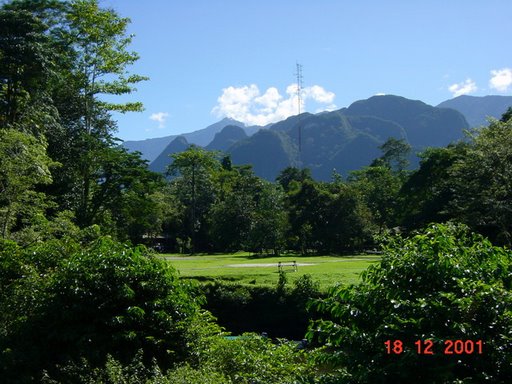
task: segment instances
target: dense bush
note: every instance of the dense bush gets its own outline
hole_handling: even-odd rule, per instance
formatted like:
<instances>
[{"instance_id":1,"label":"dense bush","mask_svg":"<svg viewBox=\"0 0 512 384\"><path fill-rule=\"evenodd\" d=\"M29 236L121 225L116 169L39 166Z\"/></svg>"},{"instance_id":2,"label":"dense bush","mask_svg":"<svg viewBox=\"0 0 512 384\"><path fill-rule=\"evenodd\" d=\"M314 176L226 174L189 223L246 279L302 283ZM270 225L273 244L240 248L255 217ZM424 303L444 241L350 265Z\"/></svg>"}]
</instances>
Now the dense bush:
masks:
<instances>
[{"instance_id":1,"label":"dense bush","mask_svg":"<svg viewBox=\"0 0 512 384\"><path fill-rule=\"evenodd\" d=\"M312 365L308 361L305 353L297 349L297 345L292 342L284 342L273 343L269 338L247 334L235 340L217 339L209 351L204 365L221 372L230 379L230 383L239 384L251 383L255 384L290 383L299 383L307 377L313 377Z\"/></svg>"},{"instance_id":2,"label":"dense bush","mask_svg":"<svg viewBox=\"0 0 512 384\"><path fill-rule=\"evenodd\" d=\"M104 366L100 367L92 367L87 360L83 360L78 364L69 364L60 368L59 374L64 379L56 380L48 375L43 379L43 384L63 384L73 382L84 384L137 384L141 383L152 384L271 384L314 383L317 373L311 361L305 352L297 348L296 343L283 341L276 343L267 338L251 334L245 334L239 338L232 340L219 336L212 337L208 346L201 351L199 363L193 365L185 363L166 371L162 370L156 362L149 366L143 362L142 352L136 355L134 359L126 365L109 356Z\"/></svg>"},{"instance_id":3,"label":"dense bush","mask_svg":"<svg viewBox=\"0 0 512 384\"><path fill-rule=\"evenodd\" d=\"M231 382L221 373L205 367L195 368L186 363L166 372L162 371L155 361L150 367L144 363L142 353L137 354L129 364L124 364L108 355L105 365L101 367L92 367L85 358L77 364L71 363L59 368L58 376L61 378L57 379L45 373L42 379L42 384L66 384L70 382L84 384L199 384L230 384Z\"/></svg>"},{"instance_id":4,"label":"dense bush","mask_svg":"<svg viewBox=\"0 0 512 384\"><path fill-rule=\"evenodd\" d=\"M224 283L219 281L206 284L202 288L207 301L203 306L218 319L219 324L235 334L240 334L246 332L265 332L274 337L280 337L295 340L301 340L305 335L312 312L306 309L307 302L312 298L317 298L321 296L319 285L308 275L303 275L290 286L286 283L285 279L281 279L276 287L244 285L236 283ZM286 276L284 271L282 276Z\"/></svg>"},{"instance_id":5,"label":"dense bush","mask_svg":"<svg viewBox=\"0 0 512 384\"><path fill-rule=\"evenodd\" d=\"M492 246L489 241L477 235L469 234L464 227L449 225L434 225L410 239L395 238L388 243L380 265L370 267L358 286L333 288L328 299L317 301L316 306L329 320L319 320L310 329L309 336L326 345L324 361L347 369L346 374L339 377L339 383L395 383L413 380L417 383L479 383L484 382L507 383L512 375L512 253L508 250ZM445 354L445 340L483 340L483 353L479 354L476 347L473 353ZM432 340L434 355L418 354L414 343L418 340ZM387 340L403 342L403 353L387 353L385 344Z\"/></svg>"},{"instance_id":6,"label":"dense bush","mask_svg":"<svg viewBox=\"0 0 512 384\"><path fill-rule=\"evenodd\" d=\"M86 358L92 366L102 365L109 354L122 362L130 361L138 350L143 350L145 361L156 360L163 369L191 357L196 337L210 328L208 321L201 313L198 302L189 294L189 288L178 280L177 275L167 264L153 257L143 248L132 248L105 238L103 238L81 249L71 241L54 241L29 249L21 249L13 243L5 242L0 243L1 289L0 375L6 382L22 382L36 379L44 368L51 372L56 365Z\"/></svg>"}]
</instances>

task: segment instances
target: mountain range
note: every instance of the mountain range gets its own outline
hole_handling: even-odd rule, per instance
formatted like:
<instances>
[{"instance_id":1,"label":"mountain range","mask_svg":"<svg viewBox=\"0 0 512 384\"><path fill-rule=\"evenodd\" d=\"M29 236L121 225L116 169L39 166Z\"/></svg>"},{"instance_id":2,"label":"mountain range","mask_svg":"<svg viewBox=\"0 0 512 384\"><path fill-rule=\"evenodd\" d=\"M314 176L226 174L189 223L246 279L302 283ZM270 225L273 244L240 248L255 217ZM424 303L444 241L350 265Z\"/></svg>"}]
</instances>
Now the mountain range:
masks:
<instances>
[{"instance_id":1,"label":"mountain range","mask_svg":"<svg viewBox=\"0 0 512 384\"><path fill-rule=\"evenodd\" d=\"M170 162L169 155L184 150L191 144L199 145L211 150L218 150L230 154L234 164L252 164L256 175L273 181L281 170L289 165L310 168L314 177L320 180L330 180L333 169L345 176L351 171L367 165L381 154L378 147L390 137L401 138L407 141L417 153L430 146L439 147L461 139L465 129L479 125L489 116L499 118L512 103L512 97L498 96L477 97L463 96L443 102L436 107L428 105L418 100L411 100L400 96L384 95L354 102L348 108L316 114L304 113L265 127L245 127L243 123L230 119L224 119L204 129L178 136L168 136L164 138L125 142L124 146L131 151L138 150L150 161L150 169L162 173Z\"/></svg>"}]
</instances>

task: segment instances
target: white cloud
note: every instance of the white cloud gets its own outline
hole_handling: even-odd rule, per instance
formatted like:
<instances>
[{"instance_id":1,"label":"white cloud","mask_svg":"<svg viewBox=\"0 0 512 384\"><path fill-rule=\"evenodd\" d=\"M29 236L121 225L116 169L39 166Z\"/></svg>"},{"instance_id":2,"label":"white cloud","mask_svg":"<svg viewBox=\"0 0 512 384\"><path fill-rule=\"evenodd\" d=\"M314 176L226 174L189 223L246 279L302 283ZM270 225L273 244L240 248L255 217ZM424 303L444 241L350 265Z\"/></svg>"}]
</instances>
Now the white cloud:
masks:
<instances>
[{"instance_id":1,"label":"white cloud","mask_svg":"<svg viewBox=\"0 0 512 384\"><path fill-rule=\"evenodd\" d=\"M332 104L336 95L332 92L326 91L322 86L315 85L311 87L306 87L304 90L304 99L310 98L321 104Z\"/></svg>"},{"instance_id":2,"label":"white cloud","mask_svg":"<svg viewBox=\"0 0 512 384\"><path fill-rule=\"evenodd\" d=\"M453 97L457 97L463 95L472 93L476 92L478 88L477 88L476 84L472 79L468 78L464 82L458 83L452 85L448 87L449 91L453 94Z\"/></svg>"},{"instance_id":3,"label":"white cloud","mask_svg":"<svg viewBox=\"0 0 512 384\"><path fill-rule=\"evenodd\" d=\"M148 118L151 120L155 121L159 123L159 126L157 126L161 129L165 128L165 124L166 120L169 115L167 112L157 112L159 113L154 113Z\"/></svg>"},{"instance_id":4,"label":"white cloud","mask_svg":"<svg viewBox=\"0 0 512 384\"><path fill-rule=\"evenodd\" d=\"M489 82L489 86L494 89L500 92L506 92L512 84L512 68L504 68L497 70L491 70L492 77Z\"/></svg>"},{"instance_id":5,"label":"white cloud","mask_svg":"<svg viewBox=\"0 0 512 384\"><path fill-rule=\"evenodd\" d=\"M274 87L270 87L262 95L256 84L252 84L239 87L235 87L231 86L223 89L222 94L217 100L217 105L213 108L212 112L219 117L229 117L249 125L265 125L279 121L298 113L297 84L292 84L285 89L286 96L281 95L278 89ZM335 94L325 90L322 86L315 85L303 88L301 94L302 101L301 106L301 111L305 111L307 101L311 101L319 107L316 112L336 109L336 105L334 104Z\"/></svg>"},{"instance_id":6,"label":"white cloud","mask_svg":"<svg viewBox=\"0 0 512 384\"><path fill-rule=\"evenodd\" d=\"M264 113L270 113L278 107L282 99L282 97L276 87L271 87L261 96L256 97L254 100L255 103L261 106L261 111Z\"/></svg>"}]
</instances>

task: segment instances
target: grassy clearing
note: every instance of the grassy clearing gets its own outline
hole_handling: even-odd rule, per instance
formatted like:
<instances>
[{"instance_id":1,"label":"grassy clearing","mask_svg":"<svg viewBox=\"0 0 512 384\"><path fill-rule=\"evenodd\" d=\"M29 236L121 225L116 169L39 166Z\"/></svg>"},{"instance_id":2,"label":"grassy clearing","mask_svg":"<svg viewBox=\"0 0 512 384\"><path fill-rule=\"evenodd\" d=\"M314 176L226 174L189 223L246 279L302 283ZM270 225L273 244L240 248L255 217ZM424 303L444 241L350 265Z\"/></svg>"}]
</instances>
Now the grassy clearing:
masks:
<instances>
[{"instance_id":1,"label":"grassy clearing","mask_svg":"<svg viewBox=\"0 0 512 384\"><path fill-rule=\"evenodd\" d=\"M274 285L278 282L278 262L289 263L297 261L299 271L295 272L292 266L287 266L283 269L287 272L288 279L290 283L304 274L311 274L313 279L320 282L322 290L337 283L349 284L358 282L360 273L370 265L380 260L380 256L370 255L342 256L314 256L306 257L294 255L277 257L260 257L247 253L242 252L234 254L212 255L200 255L188 256L172 254L163 254L162 257L178 270L181 276L187 278L195 278L202 281L217 279L240 282L245 284Z\"/></svg>"}]
</instances>

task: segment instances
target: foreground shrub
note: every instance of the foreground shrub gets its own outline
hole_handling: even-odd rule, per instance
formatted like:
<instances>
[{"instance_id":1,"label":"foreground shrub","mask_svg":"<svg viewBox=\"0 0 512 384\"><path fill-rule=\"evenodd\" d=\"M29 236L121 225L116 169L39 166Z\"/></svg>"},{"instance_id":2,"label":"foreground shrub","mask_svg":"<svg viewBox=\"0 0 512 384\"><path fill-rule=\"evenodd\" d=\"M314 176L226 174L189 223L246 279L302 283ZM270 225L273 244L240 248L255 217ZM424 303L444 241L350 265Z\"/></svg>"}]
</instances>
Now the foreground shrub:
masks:
<instances>
[{"instance_id":1,"label":"foreground shrub","mask_svg":"<svg viewBox=\"0 0 512 384\"><path fill-rule=\"evenodd\" d=\"M2 243L0 253L1 278L0 287L10 295L0 294L2 308L0 342L0 375L5 382L28 382L38 380L43 369L51 373L57 364L61 365L84 358L93 366L103 365L108 354L123 363L130 361L138 350L143 350L145 361L149 362L154 359L163 368L167 368L190 357L200 328L210 329L208 322L201 314L199 305L189 292L189 288L179 281L176 273L168 264L153 257L143 248L134 248L103 238L81 249L56 241L23 251L12 243Z\"/></svg>"},{"instance_id":2,"label":"foreground shrub","mask_svg":"<svg viewBox=\"0 0 512 384\"><path fill-rule=\"evenodd\" d=\"M78 364L72 363L59 368L58 380L45 373L44 384L65 384L69 383L92 384L136 384L140 383L151 384L271 384L314 383L317 373L311 360L306 352L299 349L296 343L283 341L275 342L267 338L251 334L246 334L234 340L217 335L209 338L209 342L203 346L195 364L187 362L166 371L161 368L155 360L149 365L144 362L143 351L139 352L131 362L124 364L110 356L103 367L93 367L84 359Z\"/></svg>"},{"instance_id":3,"label":"foreground shrub","mask_svg":"<svg viewBox=\"0 0 512 384\"><path fill-rule=\"evenodd\" d=\"M338 377L338 383L392 383L413 381L417 383L479 383L483 382L508 383L512 374L512 258L510 250L492 246L488 241L477 235L469 234L464 227L449 225L434 225L410 239L394 238L385 248L381 263L368 269L359 286L334 288L327 299L317 301L315 307L324 313L324 320L319 320L310 328L309 337L325 345L322 362L346 369L345 374ZM483 350L480 355L477 346L472 353L445 354L445 340L483 341ZM433 355L425 354L426 340L431 340ZM421 340L422 354L417 351L416 340ZM391 343L389 351L385 344L389 339Z\"/></svg>"},{"instance_id":4,"label":"foreground shrub","mask_svg":"<svg viewBox=\"0 0 512 384\"><path fill-rule=\"evenodd\" d=\"M140 351L129 364L123 364L109 355L103 367L93 367L84 359L78 364L72 363L59 368L58 376L61 378L57 380L44 373L42 380L42 384L65 384L69 383L90 384L201 384L232 384L229 380L220 373L202 368L193 368L186 363L164 373L154 361L150 367L144 363L143 353Z\"/></svg>"},{"instance_id":5,"label":"foreground shrub","mask_svg":"<svg viewBox=\"0 0 512 384\"><path fill-rule=\"evenodd\" d=\"M245 334L234 340L223 339L219 338L206 353L203 366L221 373L230 379L232 383L270 384L279 383L297 383L309 376L313 375L312 366L308 362L306 354L297 348L297 344L293 342L282 341L274 344L269 338L249 334Z\"/></svg>"}]
</instances>

